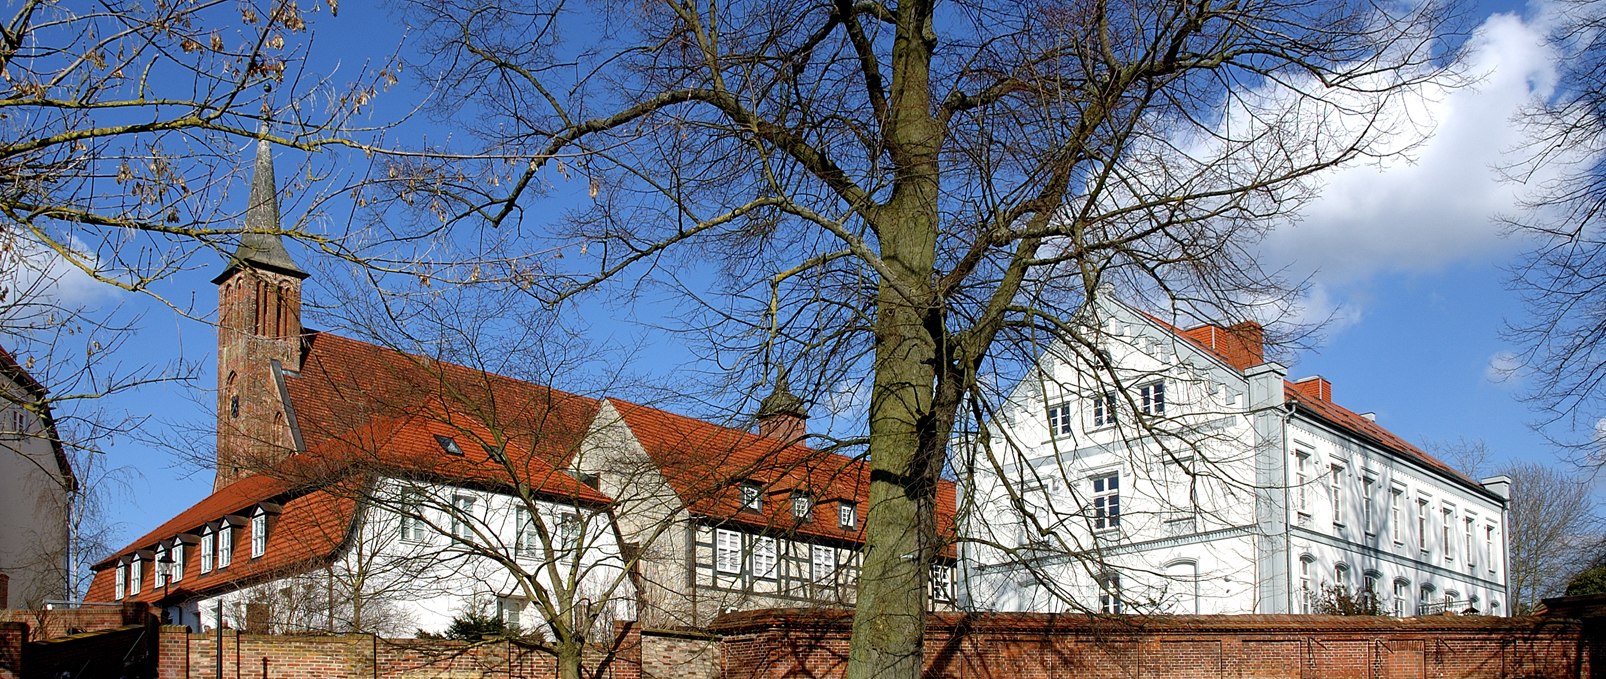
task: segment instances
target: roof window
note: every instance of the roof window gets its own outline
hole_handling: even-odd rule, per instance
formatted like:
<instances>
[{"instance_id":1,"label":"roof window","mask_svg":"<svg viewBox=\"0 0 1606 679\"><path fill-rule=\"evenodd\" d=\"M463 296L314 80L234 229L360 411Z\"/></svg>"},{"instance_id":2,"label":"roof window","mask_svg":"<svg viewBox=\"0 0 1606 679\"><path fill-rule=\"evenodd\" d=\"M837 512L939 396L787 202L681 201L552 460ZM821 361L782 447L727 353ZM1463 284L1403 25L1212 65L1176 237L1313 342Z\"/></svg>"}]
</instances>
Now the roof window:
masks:
<instances>
[{"instance_id":1,"label":"roof window","mask_svg":"<svg viewBox=\"0 0 1606 679\"><path fill-rule=\"evenodd\" d=\"M456 456L463 456L464 454L462 449L452 437L441 435L435 435L435 439L445 453Z\"/></svg>"}]
</instances>

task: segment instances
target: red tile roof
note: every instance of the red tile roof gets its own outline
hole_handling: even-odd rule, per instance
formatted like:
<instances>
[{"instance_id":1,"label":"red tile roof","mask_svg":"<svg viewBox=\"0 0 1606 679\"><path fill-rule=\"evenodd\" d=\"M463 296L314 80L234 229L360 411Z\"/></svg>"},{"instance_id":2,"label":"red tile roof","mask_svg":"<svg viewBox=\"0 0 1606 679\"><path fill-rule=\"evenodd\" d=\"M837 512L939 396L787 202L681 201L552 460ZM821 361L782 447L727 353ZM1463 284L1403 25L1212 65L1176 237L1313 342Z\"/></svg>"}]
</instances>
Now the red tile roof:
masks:
<instances>
[{"instance_id":1,"label":"red tile roof","mask_svg":"<svg viewBox=\"0 0 1606 679\"><path fill-rule=\"evenodd\" d=\"M776 530L858 544L863 542L864 513L868 507L869 465L858 459L801 445L788 445L750 432L615 399L610 400L692 515L767 530ZM940 535L952 535L955 510L955 487L946 479L939 484L937 498L937 528ZM759 512L741 508L741 483L754 481L762 487L763 499ZM815 502L810 517L801 521L792 514L791 496L795 492L807 493ZM842 528L837 517L837 501L854 501L859 519L852 528Z\"/></svg>"},{"instance_id":2,"label":"red tile roof","mask_svg":"<svg viewBox=\"0 0 1606 679\"><path fill-rule=\"evenodd\" d=\"M1347 433L1372 442L1380 447L1417 462L1471 488L1482 490L1482 486L1426 452L1407 442L1370 419L1338 405L1331 400L1331 382L1318 377L1294 382L1284 380L1285 399L1325 423ZM1263 348L1259 338L1260 325L1248 321L1224 329L1208 324L1184 331L1152 314L1138 312L1160 327L1188 341L1240 371L1264 363Z\"/></svg>"}]
</instances>

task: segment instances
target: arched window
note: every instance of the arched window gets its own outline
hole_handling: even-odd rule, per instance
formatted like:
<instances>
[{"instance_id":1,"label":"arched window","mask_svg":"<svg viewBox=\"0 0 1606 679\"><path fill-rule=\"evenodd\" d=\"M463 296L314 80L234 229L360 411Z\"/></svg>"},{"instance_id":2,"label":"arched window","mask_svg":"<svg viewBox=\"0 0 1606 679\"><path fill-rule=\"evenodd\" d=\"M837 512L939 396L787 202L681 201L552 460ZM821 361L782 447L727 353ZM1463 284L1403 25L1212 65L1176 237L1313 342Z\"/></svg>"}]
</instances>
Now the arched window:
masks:
<instances>
[{"instance_id":1,"label":"arched window","mask_svg":"<svg viewBox=\"0 0 1606 679\"><path fill-rule=\"evenodd\" d=\"M1427 612L1426 608L1432 604L1436 598L1436 587L1430 583L1425 583L1420 586L1418 602L1418 614Z\"/></svg>"},{"instance_id":2,"label":"arched window","mask_svg":"<svg viewBox=\"0 0 1606 679\"><path fill-rule=\"evenodd\" d=\"M1301 613L1310 613L1312 602L1316 595L1315 584L1313 580L1314 563L1315 558L1308 554L1300 556L1299 563L1299 588L1296 594L1298 610Z\"/></svg>"},{"instance_id":3,"label":"arched window","mask_svg":"<svg viewBox=\"0 0 1606 679\"><path fill-rule=\"evenodd\" d=\"M1409 591L1410 585L1409 581L1403 578L1394 580L1393 589L1392 609L1394 617L1405 617L1408 610L1410 610Z\"/></svg>"},{"instance_id":4,"label":"arched window","mask_svg":"<svg viewBox=\"0 0 1606 679\"><path fill-rule=\"evenodd\" d=\"M1344 563L1337 563L1334 569L1334 587L1348 592L1352 591L1351 572L1350 566Z\"/></svg>"},{"instance_id":5,"label":"arched window","mask_svg":"<svg viewBox=\"0 0 1606 679\"><path fill-rule=\"evenodd\" d=\"M1167 565L1165 570L1171 590L1179 593L1173 609L1176 613L1191 614L1196 614L1200 613L1198 571L1197 562L1190 560L1180 560Z\"/></svg>"}]
</instances>

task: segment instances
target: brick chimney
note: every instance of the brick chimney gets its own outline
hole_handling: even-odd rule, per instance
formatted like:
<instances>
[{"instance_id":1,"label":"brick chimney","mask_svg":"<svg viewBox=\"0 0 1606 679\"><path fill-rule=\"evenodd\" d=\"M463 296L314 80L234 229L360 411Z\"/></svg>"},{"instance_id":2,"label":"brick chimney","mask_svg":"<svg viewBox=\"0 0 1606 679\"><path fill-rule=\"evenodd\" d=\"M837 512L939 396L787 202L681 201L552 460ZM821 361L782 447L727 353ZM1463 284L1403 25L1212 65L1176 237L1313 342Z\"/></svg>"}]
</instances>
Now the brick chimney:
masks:
<instances>
[{"instance_id":1,"label":"brick chimney","mask_svg":"<svg viewBox=\"0 0 1606 679\"><path fill-rule=\"evenodd\" d=\"M1296 390L1308 397L1327 402L1332 402L1332 383L1321 376L1312 376L1298 380L1293 383Z\"/></svg>"},{"instance_id":2,"label":"brick chimney","mask_svg":"<svg viewBox=\"0 0 1606 679\"><path fill-rule=\"evenodd\" d=\"M762 400L756 416L758 434L764 437L790 443L800 441L806 434L807 411L802 400L790 391L784 372L777 376L774 391Z\"/></svg>"},{"instance_id":3,"label":"brick chimney","mask_svg":"<svg viewBox=\"0 0 1606 679\"><path fill-rule=\"evenodd\" d=\"M1264 329L1258 322L1250 320L1226 327L1207 324L1184 331L1187 336L1222 355L1228 363L1239 370L1244 370L1265 363L1264 348Z\"/></svg>"},{"instance_id":4,"label":"brick chimney","mask_svg":"<svg viewBox=\"0 0 1606 679\"><path fill-rule=\"evenodd\" d=\"M223 272L212 281L219 289L218 338L217 470L214 491L290 454L293 444L281 399L275 362L284 370L299 371L301 360L301 293L303 280L309 276L289 256L278 233L281 223L271 149L266 139L258 141L251 189L240 244Z\"/></svg>"}]
</instances>

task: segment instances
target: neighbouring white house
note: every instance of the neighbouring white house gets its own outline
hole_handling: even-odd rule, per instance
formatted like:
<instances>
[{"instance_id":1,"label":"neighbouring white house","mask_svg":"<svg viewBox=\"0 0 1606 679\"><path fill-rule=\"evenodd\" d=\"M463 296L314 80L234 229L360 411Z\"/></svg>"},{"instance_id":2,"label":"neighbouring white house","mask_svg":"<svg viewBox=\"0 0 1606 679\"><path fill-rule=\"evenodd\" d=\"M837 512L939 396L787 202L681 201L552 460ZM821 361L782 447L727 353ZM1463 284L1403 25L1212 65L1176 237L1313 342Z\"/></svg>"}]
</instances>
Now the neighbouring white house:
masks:
<instances>
[{"instance_id":1,"label":"neighbouring white house","mask_svg":"<svg viewBox=\"0 0 1606 679\"><path fill-rule=\"evenodd\" d=\"M44 388L6 349L0 347L0 570L8 579L8 591L0 595L1 607L36 608L46 602L68 597L69 513L77 482L59 436Z\"/></svg>"},{"instance_id":2,"label":"neighbouring white house","mask_svg":"<svg viewBox=\"0 0 1606 679\"><path fill-rule=\"evenodd\" d=\"M301 286L306 276L272 232L279 224L271 158L259 147L245 238L220 277L216 480L210 496L95 564L89 600L157 602L171 620L198 629L213 626L220 611L228 626L262 630L360 630L387 633L438 632L467 611L491 614L534 631L564 619L637 619L656 626L696 626L725 610L852 603L868 500L868 467L861 460L804 446L805 405L781 386L764 403L751 429L728 427L613 398L594 398L301 326ZM953 600L954 551L933 569L932 597L944 607ZM939 525L952 535L954 486L945 483L939 493Z\"/></svg>"},{"instance_id":3,"label":"neighbouring white house","mask_svg":"<svg viewBox=\"0 0 1606 679\"><path fill-rule=\"evenodd\" d=\"M1403 616L1449 611L1508 615L1505 509L1510 483L1504 476L1475 482L1381 427L1371 413L1356 413L1334 402L1332 383L1320 376L1288 381L1286 367L1264 359L1262 328L1254 322L1183 329L1104 295L1077 320L1093 340L1076 349L1062 342L1046 349L1027 378L1014 387L987 434L960 447L959 468L973 507L961 519L965 596L972 605L1002 610L1047 612L1302 613L1335 600L1335 592L1374 597L1384 613Z\"/></svg>"}]
</instances>

